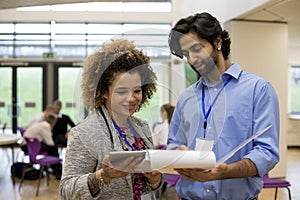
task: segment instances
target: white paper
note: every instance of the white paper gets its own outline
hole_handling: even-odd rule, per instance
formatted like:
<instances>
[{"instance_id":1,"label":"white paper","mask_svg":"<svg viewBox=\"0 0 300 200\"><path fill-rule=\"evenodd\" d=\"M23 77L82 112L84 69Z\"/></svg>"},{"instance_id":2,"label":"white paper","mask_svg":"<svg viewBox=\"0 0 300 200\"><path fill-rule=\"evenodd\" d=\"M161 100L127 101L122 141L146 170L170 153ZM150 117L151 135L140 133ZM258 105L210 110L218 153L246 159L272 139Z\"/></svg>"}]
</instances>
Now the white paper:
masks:
<instances>
[{"instance_id":1,"label":"white paper","mask_svg":"<svg viewBox=\"0 0 300 200\"><path fill-rule=\"evenodd\" d=\"M137 157L142 157L144 158L140 165L136 169L136 171L144 172L159 171L165 173L176 174L175 168L192 168L211 169L215 167L216 165L224 162L232 156L239 150L252 140L264 133L271 127L271 125L258 132L243 142L238 146L231 151L226 155L216 162L216 158L214 152L211 150L213 145L213 141L210 141L198 139L197 142L197 149L201 150L152 150L134 151L130 151L110 152L110 158L112 162L121 162L125 159L132 156Z\"/></svg>"},{"instance_id":2,"label":"white paper","mask_svg":"<svg viewBox=\"0 0 300 200\"><path fill-rule=\"evenodd\" d=\"M163 173L173 173L171 174L177 173L173 168L195 168L210 169L216 166L216 160L215 155L213 151L199 151L189 150L185 151L181 150L146 150L142 151L129 151L125 153L120 152L120 154L117 152L113 152L110 154L111 160L125 156L127 157L131 155L134 156L135 153L138 153L140 157L142 153L146 153L144 159L140 165L136 169L136 171L147 172L155 171L159 171Z\"/></svg>"}]
</instances>

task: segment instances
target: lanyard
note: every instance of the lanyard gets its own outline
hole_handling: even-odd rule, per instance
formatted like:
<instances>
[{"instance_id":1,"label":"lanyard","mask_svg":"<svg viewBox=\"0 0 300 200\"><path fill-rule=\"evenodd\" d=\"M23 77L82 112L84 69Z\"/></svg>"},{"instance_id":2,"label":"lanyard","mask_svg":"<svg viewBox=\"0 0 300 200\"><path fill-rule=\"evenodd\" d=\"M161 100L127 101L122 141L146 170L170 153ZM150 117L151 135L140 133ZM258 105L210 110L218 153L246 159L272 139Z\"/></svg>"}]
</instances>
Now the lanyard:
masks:
<instances>
[{"instance_id":1,"label":"lanyard","mask_svg":"<svg viewBox=\"0 0 300 200\"><path fill-rule=\"evenodd\" d=\"M110 135L111 144L111 148L114 149L114 143L113 139L112 132L108 123L108 120L106 118L102 108L100 107L99 106L99 110L102 116L105 121L106 125Z\"/></svg>"},{"instance_id":2,"label":"lanyard","mask_svg":"<svg viewBox=\"0 0 300 200\"><path fill-rule=\"evenodd\" d=\"M126 143L132 150L133 151L137 150L130 144L130 143L122 132L120 128L113 119L112 121L113 123L115 128L116 128L118 132L122 138ZM137 140L135 131L132 126L130 122L128 120L128 123L130 127L130 129L134 136L135 141L137 145L138 150L142 150L141 149L139 145Z\"/></svg>"},{"instance_id":3,"label":"lanyard","mask_svg":"<svg viewBox=\"0 0 300 200\"><path fill-rule=\"evenodd\" d=\"M223 86L219 91L213 100L208 109L206 113L205 110L205 98L204 83L202 86L202 111L205 119L203 124L204 132L204 139L206 136L207 120L209 116L213 106L215 103L220 94L225 87L232 79L232 77L230 78L225 82Z\"/></svg>"}]
</instances>

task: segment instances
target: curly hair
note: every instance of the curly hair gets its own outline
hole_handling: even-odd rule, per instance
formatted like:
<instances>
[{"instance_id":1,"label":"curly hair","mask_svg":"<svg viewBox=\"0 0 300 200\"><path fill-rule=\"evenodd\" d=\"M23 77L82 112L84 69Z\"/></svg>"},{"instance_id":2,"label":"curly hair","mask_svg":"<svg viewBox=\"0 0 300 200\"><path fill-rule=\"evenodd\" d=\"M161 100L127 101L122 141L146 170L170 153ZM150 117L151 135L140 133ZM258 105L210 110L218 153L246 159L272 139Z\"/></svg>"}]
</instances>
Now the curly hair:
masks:
<instances>
[{"instance_id":1,"label":"curly hair","mask_svg":"<svg viewBox=\"0 0 300 200\"><path fill-rule=\"evenodd\" d=\"M141 51L136 48L133 42L131 42L125 39L117 39L103 44L100 50L87 57L84 65L81 84L82 92L83 90L82 97L83 101L86 108L92 110L105 104L105 100L103 96L107 91L109 87L113 82L117 74L122 73L137 73L140 75L142 86L142 94L143 94L141 103L137 109L137 111L149 101L156 91L156 82L157 78L150 64L150 58Z\"/></svg>"},{"instance_id":2,"label":"curly hair","mask_svg":"<svg viewBox=\"0 0 300 200\"><path fill-rule=\"evenodd\" d=\"M215 48L214 42L220 35L222 39L222 45L221 49L225 60L227 60L229 56L230 52L230 46L231 42L229 34L226 30L222 30L220 23L217 19L208 13L204 12L199 14L199 13L189 17L180 19L175 25L172 29L169 36L169 44L171 52L175 55L182 58L183 57L180 46L179 41L180 37L184 34L191 33L195 33L199 37L205 39Z\"/></svg>"}]
</instances>

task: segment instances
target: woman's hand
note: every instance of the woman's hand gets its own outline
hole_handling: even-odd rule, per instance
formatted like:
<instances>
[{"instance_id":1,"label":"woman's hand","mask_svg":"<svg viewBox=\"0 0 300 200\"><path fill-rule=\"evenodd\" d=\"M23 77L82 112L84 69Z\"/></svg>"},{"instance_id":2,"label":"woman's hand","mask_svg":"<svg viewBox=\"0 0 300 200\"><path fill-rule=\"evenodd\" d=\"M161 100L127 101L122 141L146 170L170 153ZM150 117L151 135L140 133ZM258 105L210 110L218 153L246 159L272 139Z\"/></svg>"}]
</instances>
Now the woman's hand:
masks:
<instances>
[{"instance_id":1,"label":"woman's hand","mask_svg":"<svg viewBox=\"0 0 300 200\"><path fill-rule=\"evenodd\" d=\"M152 171L154 172L145 172L144 175L147 179L150 184L151 184L153 190L154 189L158 188L161 184L160 184L162 180L162 173L161 173L157 171Z\"/></svg>"},{"instance_id":2,"label":"woman's hand","mask_svg":"<svg viewBox=\"0 0 300 200\"><path fill-rule=\"evenodd\" d=\"M113 166L108 155L106 155L103 160L102 165L102 174L103 178L107 178L112 179L116 178L125 177L126 176L136 168L142 162L143 158L141 157L133 157L133 156L126 159L121 163L117 165Z\"/></svg>"}]
</instances>

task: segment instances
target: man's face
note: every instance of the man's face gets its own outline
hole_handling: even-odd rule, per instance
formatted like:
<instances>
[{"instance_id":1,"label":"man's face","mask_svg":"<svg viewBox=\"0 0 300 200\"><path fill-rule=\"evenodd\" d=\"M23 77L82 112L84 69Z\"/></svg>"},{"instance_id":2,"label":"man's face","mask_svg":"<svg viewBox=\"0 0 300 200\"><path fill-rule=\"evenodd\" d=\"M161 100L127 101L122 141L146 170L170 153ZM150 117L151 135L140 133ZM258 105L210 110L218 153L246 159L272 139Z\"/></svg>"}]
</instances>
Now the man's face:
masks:
<instances>
[{"instance_id":1,"label":"man's face","mask_svg":"<svg viewBox=\"0 0 300 200\"><path fill-rule=\"evenodd\" d=\"M59 114L61 109L61 105L57 104L55 106L55 113L58 114Z\"/></svg>"},{"instance_id":2,"label":"man's face","mask_svg":"<svg viewBox=\"0 0 300 200\"><path fill-rule=\"evenodd\" d=\"M187 58L187 60L191 66L192 67L202 76L207 76L216 66L218 60L218 56L217 52L213 47L208 41L198 37L195 33L189 33L182 36L179 41L183 55L183 56Z\"/></svg>"}]
</instances>

